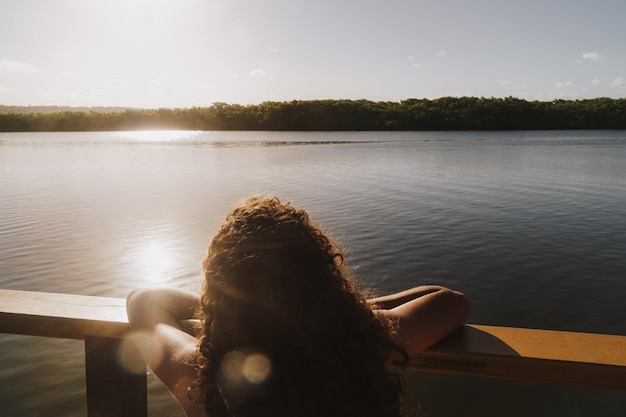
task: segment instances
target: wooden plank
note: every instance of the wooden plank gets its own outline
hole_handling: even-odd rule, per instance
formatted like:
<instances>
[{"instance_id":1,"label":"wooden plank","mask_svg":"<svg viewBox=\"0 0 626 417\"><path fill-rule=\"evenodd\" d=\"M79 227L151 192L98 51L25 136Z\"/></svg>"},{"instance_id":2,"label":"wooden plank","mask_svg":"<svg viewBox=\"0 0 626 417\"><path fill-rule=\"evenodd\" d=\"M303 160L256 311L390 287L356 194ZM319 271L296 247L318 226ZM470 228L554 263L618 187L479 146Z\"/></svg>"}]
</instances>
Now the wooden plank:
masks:
<instances>
[{"instance_id":1,"label":"wooden plank","mask_svg":"<svg viewBox=\"0 0 626 417\"><path fill-rule=\"evenodd\" d=\"M467 325L446 339L427 351L410 358L409 369L415 370L496 378L567 384L610 389L626 390L626 336L619 336L501 327L474 325Z\"/></svg>"},{"instance_id":2,"label":"wooden plank","mask_svg":"<svg viewBox=\"0 0 626 417\"><path fill-rule=\"evenodd\" d=\"M89 335L94 336L122 338L129 330L125 304L125 299L104 297L0 289L0 333L4 333L75 339L83 339ZM181 324L186 331L192 333L198 324L198 320L185 320Z\"/></svg>"},{"instance_id":3,"label":"wooden plank","mask_svg":"<svg viewBox=\"0 0 626 417\"><path fill-rule=\"evenodd\" d=\"M110 337L121 337L128 329L128 324L124 299L63 294L10 290L2 289L0 293L0 332L18 334L77 339L82 339L87 335Z\"/></svg>"},{"instance_id":4,"label":"wooden plank","mask_svg":"<svg viewBox=\"0 0 626 417\"><path fill-rule=\"evenodd\" d=\"M411 358L409 368L425 371L462 374L489 377L582 385L614 389L626 389L626 336L608 335L476 325L467 325L428 351ZM0 332L30 335L82 339L88 336L121 337L129 331L124 299L6 290L0 290ZM195 323L187 320L183 325L189 332Z\"/></svg>"},{"instance_id":5,"label":"wooden plank","mask_svg":"<svg viewBox=\"0 0 626 417\"><path fill-rule=\"evenodd\" d=\"M515 328L480 325L469 325L474 329L487 333L497 338L514 350L521 356L529 358L613 365L626 367L626 336L573 332Z\"/></svg>"},{"instance_id":6,"label":"wooden plank","mask_svg":"<svg viewBox=\"0 0 626 417\"><path fill-rule=\"evenodd\" d=\"M124 344L125 355L135 355L135 360L133 366L133 372L128 372L121 364L119 359L122 340L118 339L87 336L85 339L87 406L89 417L147 417L147 386L146 367L137 350L132 345Z\"/></svg>"}]
</instances>

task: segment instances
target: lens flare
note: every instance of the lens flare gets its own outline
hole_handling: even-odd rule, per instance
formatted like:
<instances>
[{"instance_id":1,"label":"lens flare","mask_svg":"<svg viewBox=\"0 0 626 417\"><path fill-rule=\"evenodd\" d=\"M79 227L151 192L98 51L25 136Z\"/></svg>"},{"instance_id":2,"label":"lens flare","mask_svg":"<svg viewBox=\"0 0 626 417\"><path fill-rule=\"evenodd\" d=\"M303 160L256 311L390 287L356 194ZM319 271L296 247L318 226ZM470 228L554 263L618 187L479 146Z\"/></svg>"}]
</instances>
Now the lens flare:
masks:
<instances>
[{"instance_id":1,"label":"lens flare","mask_svg":"<svg viewBox=\"0 0 626 417\"><path fill-rule=\"evenodd\" d=\"M145 364L149 363L153 364L160 363L163 358L163 347L157 343L144 332L134 332L127 335L122 341L117 353L117 359L119 364L129 373L141 374L146 372L146 368ZM140 347L143 353L143 357L137 348Z\"/></svg>"},{"instance_id":2,"label":"lens flare","mask_svg":"<svg viewBox=\"0 0 626 417\"><path fill-rule=\"evenodd\" d=\"M231 381L238 381L244 378L250 382L257 384L262 382L268 377L271 372L271 362L265 355L258 353L254 353L247 355L239 351L231 351L223 358L220 369L223 375Z\"/></svg>"},{"instance_id":3,"label":"lens flare","mask_svg":"<svg viewBox=\"0 0 626 417\"><path fill-rule=\"evenodd\" d=\"M267 378L271 371L271 364L269 360L266 356L257 353L250 355L245 359L243 367L243 374L250 382L255 383L261 383Z\"/></svg>"},{"instance_id":4,"label":"lens flare","mask_svg":"<svg viewBox=\"0 0 626 417\"><path fill-rule=\"evenodd\" d=\"M233 381L237 380L241 377L244 364L246 359L246 355L238 351L231 351L225 355L222 361L221 366L221 371L225 377Z\"/></svg>"}]
</instances>

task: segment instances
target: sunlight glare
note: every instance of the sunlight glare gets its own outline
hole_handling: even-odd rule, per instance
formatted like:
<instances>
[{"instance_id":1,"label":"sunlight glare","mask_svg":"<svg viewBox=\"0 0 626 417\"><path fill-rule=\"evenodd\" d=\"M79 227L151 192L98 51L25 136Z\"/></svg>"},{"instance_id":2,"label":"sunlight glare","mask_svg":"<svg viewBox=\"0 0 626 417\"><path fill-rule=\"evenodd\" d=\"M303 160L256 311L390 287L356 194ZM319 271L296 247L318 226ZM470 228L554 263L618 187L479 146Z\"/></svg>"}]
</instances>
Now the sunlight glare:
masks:
<instances>
[{"instance_id":1,"label":"sunlight glare","mask_svg":"<svg viewBox=\"0 0 626 417\"><path fill-rule=\"evenodd\" d=\"M115 135L121 138L129 140L133 142L153 142L157 143L162 142L173 142L194 137L198 135L200 132L183 130L137 130L135 131L131 131L117 132Z\"/></svg>"},{"instance_id":2,"label":"sunlight glare","mask_svg":"<svg viewBox=\"0 0 626 417\"><path fill-rule=\"evenodd\" d=\"M154 282L164 282L168 273L174 265L174 261L169 253L166 249L163 243L156 241L151 241L138 253L138 262L145 279Z\"/></svg>"}]
</instances>

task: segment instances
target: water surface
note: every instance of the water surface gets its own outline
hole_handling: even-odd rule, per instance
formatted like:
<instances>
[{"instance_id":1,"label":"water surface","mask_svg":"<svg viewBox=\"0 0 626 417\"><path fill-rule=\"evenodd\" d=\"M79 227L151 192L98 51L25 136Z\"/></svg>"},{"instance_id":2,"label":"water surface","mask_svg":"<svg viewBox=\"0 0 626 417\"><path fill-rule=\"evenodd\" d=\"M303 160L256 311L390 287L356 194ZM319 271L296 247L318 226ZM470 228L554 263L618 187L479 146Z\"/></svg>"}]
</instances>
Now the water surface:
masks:
<instances>
[{"instance_id":1,"label":"water surface","mask_svg":"<svg viewBox=\"0 0 626 417\"><path fill-rule=\"evenodd\" d=\"M107 132L107 133L0 133L0 287L33 291L124 297L132 288L161 285L196 290L200 280L200 263L212 235L231 204L251 194L275 194L308 210L346 249L362 283L385 293L432 282L465 291L472 304L471 323L626 335L626 131L554 131L554 132ZM10 416L48 416L85 415L82 343L0 334L0 405ZM410 384L417 385L421 404L435 415L502 415L497 402L493 414L488 414L477 400L495 392L503 405L518 403L519 412L506 408L506 415L623 415L626 413L626 394L505 382L468 383L462 377L424 376ZM154 381L151 383L151 412L173 416L179 411ZM451 409L431 404L452 386L466 408Z\"/></svg>"}]
</instances>

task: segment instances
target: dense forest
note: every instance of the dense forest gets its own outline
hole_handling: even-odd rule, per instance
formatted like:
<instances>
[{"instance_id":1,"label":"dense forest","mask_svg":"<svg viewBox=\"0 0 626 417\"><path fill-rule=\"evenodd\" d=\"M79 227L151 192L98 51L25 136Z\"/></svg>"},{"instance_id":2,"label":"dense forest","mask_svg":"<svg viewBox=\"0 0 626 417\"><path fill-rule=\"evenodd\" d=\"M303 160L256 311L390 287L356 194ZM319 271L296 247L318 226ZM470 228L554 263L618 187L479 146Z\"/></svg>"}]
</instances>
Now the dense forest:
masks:
<instances>
[{"instance_id":1,"label":"dense forest","mask_svg":"<svg viewBox=\"0 0 626 417\"><path fill-rule=\"evenodd\" d=\"M529 101L512 97L504 98L445 97L433 100L423 99L409 99L398 102L376 102L365 100L321 100L274 102L266 102L255 105L246 105L215 103L209 107L199 107L176 109L146 109L102 108L56 111L28 111L21 107L19 111L0 112L0 131L98 131L152 129L312 131L408 131L431 130L511 130L552 129L626 129L626 99L603 98L579 100Z\"/></svg>"}]
</instances>

